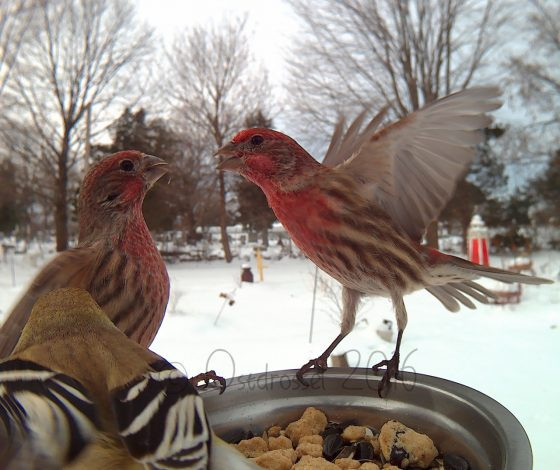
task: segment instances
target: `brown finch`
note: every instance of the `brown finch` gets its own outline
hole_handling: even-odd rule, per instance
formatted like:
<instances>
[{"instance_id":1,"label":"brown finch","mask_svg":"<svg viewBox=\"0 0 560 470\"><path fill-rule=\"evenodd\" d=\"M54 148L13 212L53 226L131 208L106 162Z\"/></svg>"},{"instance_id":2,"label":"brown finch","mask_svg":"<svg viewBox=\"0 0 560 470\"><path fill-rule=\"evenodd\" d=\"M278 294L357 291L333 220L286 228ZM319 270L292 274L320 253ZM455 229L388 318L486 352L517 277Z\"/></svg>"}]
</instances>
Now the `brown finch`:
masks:
<instances>
[{"instance_id":1,"label":"brown finch","mask_svg":"<svg viewBox=\"0 0 560 470\"><path fill-rule=\"evenodd\" d=\"M452 195L458 179L464 175L475 154L475 146L483 140L482 130L492 121L485 113L499 108L497 87L468 89L440 99L376 132L376 128L383 118L383 110L361 131L364 112L352 123L344 135L342 120L336 128L322 165L290 137L271 129L255 128L242 131L215 153L226 158L217 168L224 170L235 171L259 186L265 194L269 204L296 244L315 264L342 284L343 311L340 334L320 356L304 365L297 374L302 382L304 373L313 367L326 370L328 356L354 326L357 306L365 294L391 297L399 327L396 348L392 358L375 365L373 370L388 367L378 388L380 394L398 372L400 346L407 319L403 295L425 288L449 310L457 312L460 303L470 308L476 308L468 296L486 303L491 292L472 280L485 276L499 281L538 284L551 281L474 264L463 259L445 254L421 244L422 237L429 223L435 220Z\"/></svg>"},{"instance_id":2,"label":"brown finch","mask_svg":"<svg viewBox=\"0 0 560 470\"><path fill-rule=\"evenodd\" d=\"M126 337L107 317L86 291L75 288L64 288L43 295L35 305L12 356L0 363L0 464L3 469L70 469L74 470L121 469L146 469L249 470L258 468L234 449L212 434L201 399L187 377L161 357Z\"/></svg>"},{"instance_id":3,"label":"brown finch","mask_svg":"<svg viewBox=\"0 0 560 470\"><path fill-rule=\"evenodd\" d=\"M13 349L29 316L32 307L39 296L54 289L64 287L79 287L88 291L120 330L133 340L144 346L149 346L155 337L163 318L169 295L169 279L165 265L155 245L142 214L142 205L144 197L153 184L166 173L165 162L160 158L135 151L124 151L106 157L89 170L81 186L79 201L79 233L78 246L59 254L40 271L17 304L13 308L0 329L0 358L9 355Z\"/></svg>"}]
</instances>

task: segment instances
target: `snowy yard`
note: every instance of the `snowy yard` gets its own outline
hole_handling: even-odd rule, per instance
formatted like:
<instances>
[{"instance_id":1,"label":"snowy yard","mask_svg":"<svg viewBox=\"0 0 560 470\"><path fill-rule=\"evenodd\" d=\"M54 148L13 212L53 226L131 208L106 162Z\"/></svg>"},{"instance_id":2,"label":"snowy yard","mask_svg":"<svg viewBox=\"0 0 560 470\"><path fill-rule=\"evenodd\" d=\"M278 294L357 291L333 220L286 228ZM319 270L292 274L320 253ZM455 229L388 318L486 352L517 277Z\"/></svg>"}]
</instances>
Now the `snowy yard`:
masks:
<instances>
[{"instance_id":1,"label":"snowy yard","mask_svg":"<svg viewBox=\"0 0 560 470\"><path fill-rule=\"evenodd\" d=\"M166 317L152 349L183 368L191 375L210 369L226 377L243 374L299 367L311 357L316 357L338 333L338 326L329 311L333 304L320 292L316 310L313 343L308 343L314 266L306 260L285 259L280 261L265 261L265 282L238 286L241 261L236 260L229 265L222 261L174 264L168 266L171 282L171 298ZM560 291L558 283L539 287L524 286L521 304L504 306L482 305L476 310L463 309L457 314L448 313L441 304L426 292L418 292L405 298L409 315L409 323L403 339L401 361L406 360L407 369L456 381L482 391L502 403L520 420L529 435L533 449L535 469L548 468L557 457L556 440L560 432ZM381 298L367 302L358 317L360 321L354 332L343 341L337 352L347 351L351 365L369 366L381 359L380 352L389 356L394 346L375 333L385 318L393 320L390 302ZM15 287L12 282L11 263L0 263L0 311L5 313L37 269L28 257L17 255L14 263ZM548 252L535 254L533 258L537 274L558 280L560 268L560 252ZM214 321L225 301L218 295L233 292L234 306L226 304L216 326ZM256 281L259 276L252 262ZM496 258L493 264L502 266Z\"/></svg>"}]
</instances>

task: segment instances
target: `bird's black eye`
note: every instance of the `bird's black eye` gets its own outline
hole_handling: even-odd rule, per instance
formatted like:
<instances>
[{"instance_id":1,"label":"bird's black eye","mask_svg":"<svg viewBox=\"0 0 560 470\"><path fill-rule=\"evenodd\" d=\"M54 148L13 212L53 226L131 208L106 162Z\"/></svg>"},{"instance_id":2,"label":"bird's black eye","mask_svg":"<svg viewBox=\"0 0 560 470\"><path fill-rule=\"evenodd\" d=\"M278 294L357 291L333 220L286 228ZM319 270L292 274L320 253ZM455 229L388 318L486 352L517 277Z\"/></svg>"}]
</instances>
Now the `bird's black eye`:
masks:
<instances>
[{"instance_id":1,"label":"bird's black eye","mask_svg":"<svg viewBox=\"0 0 560 470\"><path fill-rule=\"evenodd\" d=\"M134 168L134 164L131 160L127 159L125 159L120 162L120 168L124 171L129 172L133 170Z\"/></svg>"},{"instance_id":2,"label":"bird's black eye","mask_svg":"<svg viewBox=\"0 0 560 470\"><path fill-rule=\"evenodd\" d=\"M256 146L262 144L262 143L264 140L263 136L259 135L254 135L253 137L252 135L251 141L250 139L251 144Z\"/></svg>"}]
</instances>

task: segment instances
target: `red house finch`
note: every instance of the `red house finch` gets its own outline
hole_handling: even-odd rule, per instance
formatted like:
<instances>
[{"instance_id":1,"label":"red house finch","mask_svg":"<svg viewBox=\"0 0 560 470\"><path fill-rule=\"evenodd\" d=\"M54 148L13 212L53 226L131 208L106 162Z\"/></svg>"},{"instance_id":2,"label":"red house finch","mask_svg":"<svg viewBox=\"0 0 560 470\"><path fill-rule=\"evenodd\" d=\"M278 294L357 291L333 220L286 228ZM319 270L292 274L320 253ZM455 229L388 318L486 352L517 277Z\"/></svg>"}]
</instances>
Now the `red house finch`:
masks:
<instances>
[{"instance_id":1,"label":"red house finch","mask_svg":"<svg viewBox=\"0 0 560 470\"><path fill-rule=\"evenodd\" d=\"M40 295L60 287L80 287L86 289L104 310L117 327L133 340L144 346L150 345L156 334L163 318L169 295L169 280L165 265L155 245L142 215L142 203L146 193L158 179L166 173L165 162L159 158L134 151L123 151L107 157L92 167L83 180L79 201L79 239L77 248L60 253L40 271L22 297L12 310L0 329L0 357L6 357L12 351L29 316L32 306Z\"/></svg>"},{"instance_id":2,"label":"red house finch","mask_svg":"<svg viewBox=\"0 0 560 470\"><path fill-rule=\"evenodd\" d=\"M460 302L470 308L476 308L467 295L485 303L491 292L472 280L482 276L507 282L538 284L550 281L474 264L420 244L427 225L435 219L452 195L457 181L464 173L475 155L475 146L484 138L481 130L492 122L484 113L499 108L499 89L490 87L466 90L436 101L379 131L374 131L384 116L382 111L361 131L364 114L360 115L343 135L343 122L337 126L323 164L316 161L295 141L282 133L262 128L247 129L237 134L230 143L218 150L217 154L227 158L217 168L237 172L262 188L271 207L296 244L313 262L343 285L343 310L340 334L322 355L304 365L297 374L301 381L305 372L314 367L325 370L327 357L354 326L357 305L363 295L379 295L391 297L399 326L396 349L391 359L380 362L374 368L387 367L379 388L379 394L387 386L392 376L397 377L401 339L408 319L402 295L425 288L452 311L458 310Z\"/></svg>"},{"instance_id":3,"label":"red house finch","mask_svg":"<svg viewBox=\"0 0 560 470\"><path fill-rule=\"evenodd\" d=\"M202 400L186 376L161 357L131 340L115 327L88 293L82 289L64 288L42 295L35 305L12 356L0 364L0 453L3 457L1 467L8 469L57 469L62 467L75 470L164 468L187 469L257 469L247 459L213 435L209 427Z\"/></svg>"}]
</instances>

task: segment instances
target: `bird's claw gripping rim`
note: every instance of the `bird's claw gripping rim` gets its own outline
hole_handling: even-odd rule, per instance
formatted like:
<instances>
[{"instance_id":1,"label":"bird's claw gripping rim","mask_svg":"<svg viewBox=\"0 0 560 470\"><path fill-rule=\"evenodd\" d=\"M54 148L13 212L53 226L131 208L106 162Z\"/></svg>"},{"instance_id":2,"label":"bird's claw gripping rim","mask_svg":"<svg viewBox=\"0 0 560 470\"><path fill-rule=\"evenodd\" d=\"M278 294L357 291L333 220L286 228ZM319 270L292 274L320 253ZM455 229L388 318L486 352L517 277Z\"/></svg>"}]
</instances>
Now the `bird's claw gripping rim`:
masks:
<instances>
[{"instance_id":1,"label":"bird's claw gripping rim","mask_svg":"<svg viewBox=\"0 0 560 470\"><path fill-rule=\"evenodd\" d=\"M395 354L388 360L383 360L373 366L372 367L372 371L376 372L385 365L386 369L380 382L378 386L378 394L380 398L383 398L383 392L388 390L390 386L390 382L392 377L398 380L399 368L399 354Z\"/></svg>"},{"instance_id":2,"label":"bird's claw gripping rim","mask_svg":"<svg viewBox=\"0 0 560 470\"><path fill-rule=\"evenodd\" d=\"M325 357L319 356L318 358L312 359L302 366L296 374L298 381L305 386L308 386L309 384L303 377L303 375L312 369L316 369L320 372L323 372L328 369L327 360Z\"/></svg>"},{"instance_id":3,"label":"bird's claw gripping rim","mask_svg":"<svg viewBox=\"0 0 560 470\"><path fill-rule=\"evenodd\" d=\"M219 382L220 386L220 395L224 392L226 388L226 382L225 378L217 375L214 370L211 370L206 372L199 374L189 379L192 385L196 388L207 388L210 381L215 382ZM197 385L203 381L205 383L202 385Z\"/></svg>"}]
</instances>

